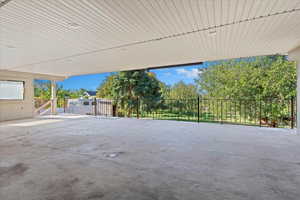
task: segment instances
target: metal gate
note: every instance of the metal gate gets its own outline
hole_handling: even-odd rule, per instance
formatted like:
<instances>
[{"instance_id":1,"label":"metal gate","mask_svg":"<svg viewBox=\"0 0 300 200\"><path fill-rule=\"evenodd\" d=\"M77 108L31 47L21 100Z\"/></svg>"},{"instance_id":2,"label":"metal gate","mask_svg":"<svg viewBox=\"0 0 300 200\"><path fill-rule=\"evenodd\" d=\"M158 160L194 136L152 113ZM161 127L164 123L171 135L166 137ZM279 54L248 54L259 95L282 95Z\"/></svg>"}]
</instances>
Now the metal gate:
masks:
<instances>
[{"instance_id":1,"label":"metal gate","mask_svg":"<svg viewBox=\"0 0 300 200\"><path fill-rule=\"evenodd\" d=\"M105 99L95 98L93 99L65 99L64 102L64 112L69 113L87 115L93 115L110 116L114 116L113 107L113 101L111 100Z\"/></svg>"}]
</instances>

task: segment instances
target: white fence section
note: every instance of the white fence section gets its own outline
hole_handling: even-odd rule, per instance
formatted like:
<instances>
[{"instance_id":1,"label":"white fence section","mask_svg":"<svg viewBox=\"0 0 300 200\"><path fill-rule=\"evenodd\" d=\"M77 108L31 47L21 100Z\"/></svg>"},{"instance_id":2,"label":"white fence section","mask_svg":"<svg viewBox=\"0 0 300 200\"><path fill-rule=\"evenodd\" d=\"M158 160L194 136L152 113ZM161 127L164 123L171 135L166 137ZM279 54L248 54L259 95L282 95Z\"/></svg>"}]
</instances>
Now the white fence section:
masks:
<instances>
[{"instance_id":1,"label":"white fence section","mask_svg":"<svg viewBox=\"0 0 300 200\"><path fill-rule=\"evenodd\" d=\"M67 103L65 110L66 113L80 114L87 115L98 115L109 116L113 116L113 101L111 100L96 98L98 99L68 99L66 103Z\"/></svg>"}]
</instances>

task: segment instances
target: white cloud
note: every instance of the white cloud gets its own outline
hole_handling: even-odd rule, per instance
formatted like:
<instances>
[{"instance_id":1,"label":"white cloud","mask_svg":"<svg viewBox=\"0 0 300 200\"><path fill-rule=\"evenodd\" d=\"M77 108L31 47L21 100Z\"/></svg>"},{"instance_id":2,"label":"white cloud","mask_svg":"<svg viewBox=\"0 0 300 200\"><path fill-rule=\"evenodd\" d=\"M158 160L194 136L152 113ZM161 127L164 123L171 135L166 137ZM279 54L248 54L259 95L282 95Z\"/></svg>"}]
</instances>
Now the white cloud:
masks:
<instances>
[{"instance_id":1,"label":"white cloud","mask_svg":"<svg viewBox=\"0 0 300 200\"><path fill-rule=\"evenodd\" d=\"M182 68L180 69L176 69L177 74L183 75L189 78L197 78L198 76L201 72L199 72L197 68L196 68L189 70L187 70Z\"/></svg>"}]
</instances>

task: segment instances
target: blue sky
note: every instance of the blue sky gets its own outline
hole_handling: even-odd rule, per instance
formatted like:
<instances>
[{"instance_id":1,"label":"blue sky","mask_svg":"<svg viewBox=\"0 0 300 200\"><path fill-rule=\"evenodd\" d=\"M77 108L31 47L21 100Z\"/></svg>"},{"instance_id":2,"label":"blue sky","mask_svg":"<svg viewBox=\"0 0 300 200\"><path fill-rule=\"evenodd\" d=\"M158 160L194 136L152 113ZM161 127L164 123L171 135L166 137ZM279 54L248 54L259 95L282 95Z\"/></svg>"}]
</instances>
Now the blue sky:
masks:
<instances>
[{"instance_id":1,"label":"blue sky","mask_svg":"<svg viewBox=\"0 0 300 200\"><path fill-rule=\"evenodd\" d=\"M169 85L172 85L180 81L184 81L186 83L194 83L194 79L197 77L198 73L198 68L204 68L209 66L213 64L212 62L206 62L201 65L195 65L183 67L176 67L152 70L150 71L155 73L158 79ZM73 90L83 88L89 90L96 90L97 88L100 84L105 78L105 77L110 75L112 73L101 73L103 74L84 75L71 77L63 81L58 83L58 84L63 86L64 89L69 89Z\"/></svg>"}]
</instances>

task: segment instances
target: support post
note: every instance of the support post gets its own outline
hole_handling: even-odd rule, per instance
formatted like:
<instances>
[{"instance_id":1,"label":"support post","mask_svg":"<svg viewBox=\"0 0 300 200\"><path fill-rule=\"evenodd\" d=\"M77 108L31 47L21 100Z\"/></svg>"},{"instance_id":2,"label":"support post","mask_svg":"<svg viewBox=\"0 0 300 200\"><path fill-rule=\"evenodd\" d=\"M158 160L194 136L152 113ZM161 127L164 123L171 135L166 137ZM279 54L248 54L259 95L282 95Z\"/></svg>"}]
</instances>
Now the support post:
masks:
<instances>
[{"instance_id":1,"label":"support post","mask_svg":"<svg viewBox=\"0 0 300 200\"><path fill-rule=\"evenodd\" d=\"M94 106L94 115L97 116L97 100L98 99L94 98L94 104L93 102ZM100 112L101 114L101 111Z\"/></svg>"},{"instance_id":2,"label":"support post","mask_svg":"<svg viewBox=\"0 0 300 200\"><path fill-rule=\"evenodd\" d=\"M64 113L66 113L66 98L64 96L63 103L64 109Z\"/></svg>"},{"instance_id":3,"label":"support post","mask_svg":"<svg viewBox=\"0 0 300 200\"><path fill-rule=\"evenodd\" d=\"M291 129L295 128L294 127L294 116L295 118L294 109L294 97L292 97L291 100L290 105L291 103Z\"/></svg>"},{"instance_id":4,"label":"support post","mask_svg":"<svg viewBox=\"0 0 300 200\"><path fill-rule=\"evenodd\" d=\"M259 122L261 128L262 126L262 101L260 98L259 103L260 101L259 106Z\"/></svg>"},{"instance_id":5,"label":"support post","mask_svg":"<svg viewBox=\"0 0 300 200\"><path fill-rule=\"evenodd\" d=\"M140 116L139 115L139 109L140 105L139 102L139 98L137 98L137 118L138 120Z\"/></svg>"},{"instance_id":6,"label":"support post","mask_svg":"<svg viewBox=\"0 0 300 200\"><path fill-rule=\"evenodd\" d=\"M198 95L197 102L197 120L199 124L200 121L200 98Z\"/></svg>"},{"instance_id":7,"label":"support post","mask_svg":"<svg viewBox=\"0 0 300 200\"><path fill-rule=\"evenodd\" d=\"M223 124L223 102L221 98L221 119L220 123Z\"/></svg>"},{"instance_id":8,"label":"support post","mask_svg":"<svg viewBox=\"0 0 300 200\"><path fill-rule=\"evenodd\" d=\"M51 113L52 115L56 115L57 113L57 101L56 90L57 92L56 85L56 81L53 81L52 79L51 84Z\"/></svg>"},{"instance_id":9,"label":"support post","mask_svg":"<svg viewBox=\"0 0 300 200\"><path fill-rule=\"evenodd\" d=\"M296 104L296 116L295 114L297 121L296 119L297 134L300 135L300 46L296 48L288 53L288 56L290 60L295 61L296 65L297 75L297 91L296 89L297 94L297 98L295 102Z\"/></svg>"},{"instance_id":10,"label":"support post","mask_svg":"<svg viewBox=\"0 0 300 200\"><path fill-rule=\"evenodd\" d=\"M297 92L296 97L296 116L297 122L296 120L297 134L299 134L300 136L300 51L299 54L299 60L296 61L297 73L297 85L296 94Z\"/></svg>"}]
</instances>

